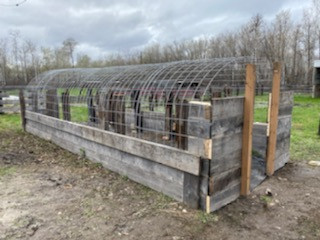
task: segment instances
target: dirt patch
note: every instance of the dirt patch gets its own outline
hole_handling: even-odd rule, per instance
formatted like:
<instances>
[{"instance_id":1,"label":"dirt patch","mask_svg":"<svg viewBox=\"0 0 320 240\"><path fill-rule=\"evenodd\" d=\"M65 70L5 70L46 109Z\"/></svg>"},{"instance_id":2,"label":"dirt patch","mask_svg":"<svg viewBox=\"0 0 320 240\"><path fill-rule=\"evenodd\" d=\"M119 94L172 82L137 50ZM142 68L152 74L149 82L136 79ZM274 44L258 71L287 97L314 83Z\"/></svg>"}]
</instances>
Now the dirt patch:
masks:
<instances>
[{"instance_id":1,"label":"dirt patch","mask_svg":"<svg viewBox=\"0 0 320 240\"><path fill-rule=\"evenodd\" d=\"M186 206L148 188L131 181L124 177L102 168L100 164L95 164L68 152L50 143L28 134L20 132L12 133L0 133L0 174L0 209L0 239L163 239L320 239L320 217L320 168L314 168L303 163L295 164L291 163L264 182L247 198L242 198L212 214L208 215L200 211L191 209Z\"/></svg>"}]
</instances>

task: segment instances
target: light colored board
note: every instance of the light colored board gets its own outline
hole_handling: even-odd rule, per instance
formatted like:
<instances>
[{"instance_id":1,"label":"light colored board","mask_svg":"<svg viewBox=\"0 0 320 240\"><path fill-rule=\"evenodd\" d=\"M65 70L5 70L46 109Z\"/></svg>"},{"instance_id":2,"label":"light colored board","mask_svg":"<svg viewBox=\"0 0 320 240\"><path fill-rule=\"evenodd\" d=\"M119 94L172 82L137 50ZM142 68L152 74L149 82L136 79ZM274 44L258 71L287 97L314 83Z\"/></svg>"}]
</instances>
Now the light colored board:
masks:
<instances>
[{"instance_id":1,"label":"light colored board","mask_svg":"<svg viewBox=\"0 0 320 240\"><path fill-rule=\"evenodd\" d=\"M251 165L252 157L252 135L253 127L254 105L255 90L256 76L256 70L254 65L248 64L246 67L246 82L245 89L244 112L243 134L242 149L242 156L241 179L241 195L247 196L250 192Z\"/></svg>"},{"instance_id":2,"label":"light colored board","mask_svg":"<svg viewBox=\"0 0 320 240\"><path fill-rule=\"evenodd\" d=\"M269 114L270 118L269 123L268 146L267 151L266 168L266 172L268 176L269 176L273 175L275 170L274 167L277 138L278 117L279 107L280 90L281 74L281 64L279 63L274 63L273 73L273 77L272 90L269 110Z\"/></svg>"},{"instance_id":3,"label":"light colored board","mask_svg":"<svg viewBox=\"0 0 320 240\"><path fill-rule=\"evenodd\" d=\"M177 149L167 146L127 136L105 131L91 127L69 122L57 119L47 116L27 111L26 112L26 118L31 120L75 135L119 150L169 166L194 175L199 175L200 167L200 158L185 151Z\"/></svg>"}]
</instances>

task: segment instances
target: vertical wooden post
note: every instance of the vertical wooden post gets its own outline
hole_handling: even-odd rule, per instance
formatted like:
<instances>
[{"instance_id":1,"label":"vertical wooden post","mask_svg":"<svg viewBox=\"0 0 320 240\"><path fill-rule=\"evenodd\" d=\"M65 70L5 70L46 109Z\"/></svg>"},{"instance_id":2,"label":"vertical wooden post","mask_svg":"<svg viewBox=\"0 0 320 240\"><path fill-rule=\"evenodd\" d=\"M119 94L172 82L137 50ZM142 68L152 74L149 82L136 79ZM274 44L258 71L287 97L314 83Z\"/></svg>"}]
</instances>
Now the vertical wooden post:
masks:
<instances>
[{"instance_id":1,"label":"vertical wooden post","mask_svg":"<svg viewBox=\"0 0 320 240\"><path fill-rule=\"evenodd\" d=\"M172 125L173 121L172 117L173 103L173 95L171 91L169 95L166 95L166 99L165 114L165 128L166 134L165 139L170 140L172 139L173 135L173 127Z\"/></svg>"},{"instance_id":2,"label":"vertical wooden post","mask_svg":"<svg viewBox=\"0 0 320 240\"><path fill-rule=\"evenodd\" d=\"M19 96L20 106L21 119L22 127L25 132L26 129L26 125L25 110L26 109L25 100L22 88L19 92Z\"/></svg>"},{"instance_id":3,"label":"vertical wooden post","mask_svg":"<svg viewBox=\"0 0 320 240\"><path fill-rule=\"evenodd\" d=\"M1 114L5 113L3 111L3 103L2 92L0 89L0 114Z\"/></svg>"},{"instance_id":4,"label":"vertical wooden post","mask_svg":"<svg viewBox=\"0 0 320 240\"><path fill-rule=\"evenodd\" d=\"M252 134L253 126L254 106L255 88L256 76L256 72L254 64L248 64L246 67L246 79L245 88L244 111L243 135L242 142L242 157L241 180L241 195L245 196L250 193L250 180L251 174L252 152Z\"/></svg>"},{"instance_id":5,"label":"vertical wooden post","mask_svg":"<svg viewBox=\"0 0 320 240\"><path fill-rule=\"evenodd\" d=\"M57 118L59 118L59 104L57 94L57 89L50 89L46 91L46 115Z\"/></svg>"},{"instance_id":6,"label":"vertical wooden post","mask_svg":"<svg viewBox=\"0 0 320 240\"><path fill-rule=\"evenodd\" d=\"M188 146L188 138L186 137L187 133L187 129L188 111L188 101L186 100L181 101L183 100L178 99L176 105L176 121L175 119L176 125L176 139L178 147L178 148L182 149L187 150Z\"/></svg>"},{"instance_id":7,"label":"vertical wooden post","mask_svg":"<svg viewBox=\"0 0 320 240\"><path fill-rule=\"evenodd\" d=\"M268 142L267 152L266 169L267 167L266 172L268 176L269 176L273 175L274 171L274 164L276 152L277 133L278 121L279 102L280 92L281 70L281 64L277 62L278 63L274 63L273 70L273 79L272 88L271 99L269 99L270 103L269 108L268 137L269 135Z\"/></svg>"},{"instance_id":8,"label":"vertical wooden post","mask_svg":"<svg viewBox=\"0 0 320 240\"><path fill-rule=\"evenodd\" d=\"M319 116L319 121L318 130L318 134L320 137L320 114Z\"/></svg>"},{"instance_id":9,"label":"vertical wooden post","mask_svg":"<svg viewBox=\"0 0 320 240\"><path fill-rule=\"evenodd\" d=\"M63 92L61 97L62 103L62 108L63 120L70 121L71 121L70 107L69 98L69 92L68 90L65 92Z\"/></svg>"},{"instance_id":10,"label":"vertical wooden post","mask_svg":"<svg viewBox=\"0 0 320 240\"><path fill-rule=\"evenodd\" d=\"M94 123L96 122L96 111L94 103L93 89L88 89L87 92L87 102L88 112L89 118L88 116L89 122Z\"/></svg>"},{"instance_id":11,"label":"vertical wooden post","mask_svg":"<svg viewBox=\"0 0 320 240\"><path fill-rule=\"evenodd\" d=\"M114 104L115 102L114 109L114 113L115 117L114 122L115 131L118 133L123 134L125 134L125 112L125 96L121 93L116 93L118 94L114 94Z\"/></svg>"},{"instance_id":12,"label":"vertical wooden post","mask_svg":"<svg viewBox=\"0 0 320 240\"><path fill-rule=\"evenodd\" d=\"M106 108L107 102L108 100L105 92L101 92L99 95L98 108L98 115L99 121L98 119L99 127L100 129L106 130Z\"/></svg>"}]
</instances>

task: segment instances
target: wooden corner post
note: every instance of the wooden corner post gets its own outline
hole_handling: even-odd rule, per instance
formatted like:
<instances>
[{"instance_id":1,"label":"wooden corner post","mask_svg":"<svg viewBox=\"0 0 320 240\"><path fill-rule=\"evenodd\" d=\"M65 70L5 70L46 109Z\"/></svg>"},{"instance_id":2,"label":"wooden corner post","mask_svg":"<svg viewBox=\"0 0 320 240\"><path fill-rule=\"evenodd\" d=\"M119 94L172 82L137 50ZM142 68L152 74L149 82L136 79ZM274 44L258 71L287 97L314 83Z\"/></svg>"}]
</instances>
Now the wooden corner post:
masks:
<instances>
[{"instance_id":1,"label":"wooden corner post","mask_svg":"<svg viewBox=\"0 0 320 240\"><path fill-rule=\"evenodd\" d=\"M276 152L277 133L278 121L279 102L280 94L281 71L281 64L277 62L273 64L273 74L272 91L269 99L268 120L269 118L268 125L268 140L267 151L266 168L266 172L268 176L270 176L274 174L274 164Z\"/></svg>"},{"instance_id":2,"label":"wooden corner post","mask_svg":"<svg viewBox=\"0 0 320 240\"><path fill-rule=\"evenodd\" d=\"M19 92L20 109L21 117L21 121L22 127L25 132L26 129L26 120L25 113L26 107L24 95L22 88Z\"/></svg>"},{"instance_id":3,"label":"wooden corner post","mask_svg":"<svg viewBox=\"0 0 320 240\"><path fill-rule=\"evenodd\" d=\"M250 193L250 181L251 173L252 151L252 139L254 108L255 87L256 77L256 72L255 65L249 63L246 67L246 79L245 88L244 111L243 135L242 140L242 157L241 180L241 195L245 196Z\"/></svg>"}]
</instances>

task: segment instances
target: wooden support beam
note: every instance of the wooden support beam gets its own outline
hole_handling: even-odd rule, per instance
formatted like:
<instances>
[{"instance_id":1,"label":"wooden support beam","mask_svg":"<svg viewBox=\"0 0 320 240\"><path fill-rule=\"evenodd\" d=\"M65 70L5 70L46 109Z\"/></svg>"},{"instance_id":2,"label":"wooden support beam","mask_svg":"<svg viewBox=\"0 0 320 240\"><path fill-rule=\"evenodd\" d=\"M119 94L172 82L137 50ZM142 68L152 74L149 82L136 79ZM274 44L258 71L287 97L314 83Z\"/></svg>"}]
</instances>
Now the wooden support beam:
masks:
<instances>
[{"instance_id":1,"label":"wooden support beam","mask_svg":"<svg viewBox=\"0 0 320 240\"><path fill-rule=\"evenodd\" d=\"M46 115L57 118L59 118L59 106L57 94L57 89L50 89L46 91Z\"/></svg>"},{"instance_id":2,"label":"wooden support beam","mask_svg":"<svg viewBox=\"0 0 320 240\"><path fill-rule=\"evenodd\" d=\"M250 192L251 165L252 159L252 133L253 127L254 105L255 90L256 76L256 72L254 64L248 64L246 67L246 81L245 88L244 111L244 121L243 125L242 148L242 157L241 180L241 195L245 196L249 194Z\"/></svg>"},{"instance_id":3,"label":"wooden support beam","mask_svg":"<svg viewBox=\"0 0 320 240\"><path fill-rule=\"evenodd\" d=\"M268 137L269 135L268 142L267 152L266 167L266 172L268 176L270 176L274 174L274 165L276 149L277 135L278 120L279 104L280 91L281 73L281 64L277 62L278 63L274 63L273 70L273 78L271 98L269 98L270 104L269 103L269 108Z\"/></svg>"},{"instance_id":4,"label":"wooden support beam","mask_svg":"<svg viewBox=\"0 0 320 240\"><path fill-rule=\"evenodd\" d=\"M69 98L69 92L68 90L65 92L63 92L61 98L62 102L62 106L63 120L70 121L71 121L70 107Z\"/></svg>"},{"instance_id":5,"label":"wooden support beam","mask_svg":"<svg viewBox=\"0 0 320 240\"><path fill-rule=\"evenodd\" d=\"M3 109L2 97L4 94L3 95L1 90L0 92L0 114L3 114L4 113L2 107Z\"/></svg>"},{"instance_id":6,"label":"wooden support beam","mask_svg":"<svg viewBox=\"0 0 320 240\"><path fill-rule=\"evenodd\" d=\"M188 146L188 137L186 136L187 134L187 124L189 107L188 106L188 101L184 100L183 101L179 100L178 100L176 104L176 121L175 119L176 125L176 139L178 147L178 148L182 149L187 150Z\"/></svg>"},{"instance_id":7,"label":"wooden support beam","mask_svg":"<svg viewBox=\"0 0 320 240\"><path fill-rule=\"evenodd\" d=\"M114 107L114 116L115 114L114 124L115 132L122 134L125 134L125 112L125 98L123 94L119 93L114 95L114 99L113 99L115 104Z\"/></svg>"},{"instance_id":8,"label":"wooden support beam","mask_svg":"<svg viewBox=\"0 0 320 240\"><path fill-rule=\"evenodd\" d=\"M26 116L25 118L26 114L25 111L26 109L25 100L24 96L23 91L21 88L19 92L20 109L21 117L21 121L22 127L25 132L26 128Z\"/></svg>"}]
</instances>

